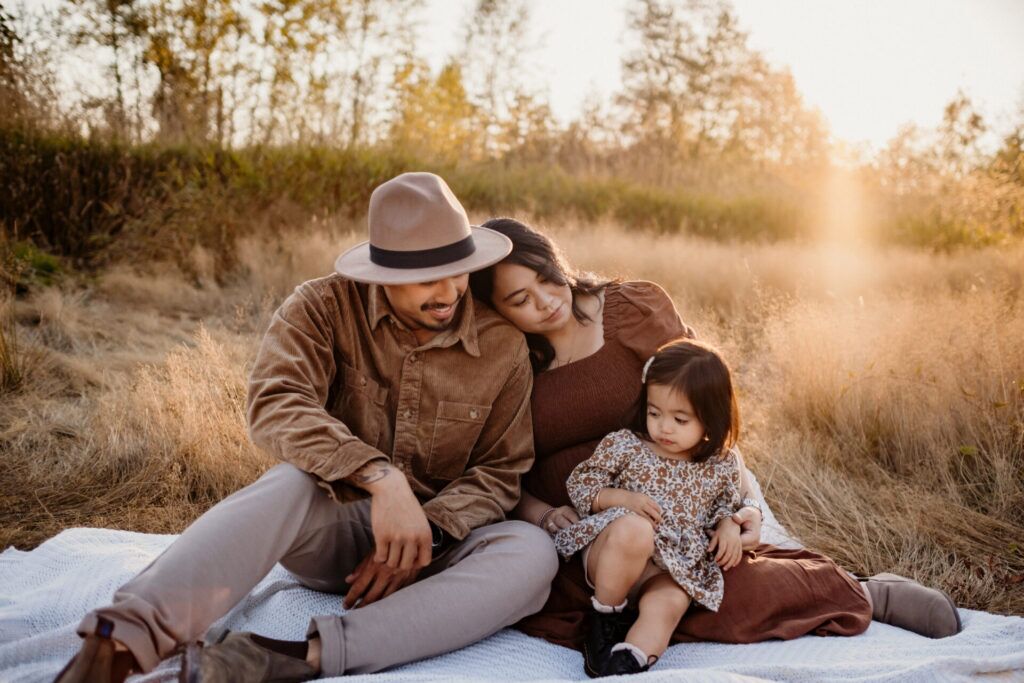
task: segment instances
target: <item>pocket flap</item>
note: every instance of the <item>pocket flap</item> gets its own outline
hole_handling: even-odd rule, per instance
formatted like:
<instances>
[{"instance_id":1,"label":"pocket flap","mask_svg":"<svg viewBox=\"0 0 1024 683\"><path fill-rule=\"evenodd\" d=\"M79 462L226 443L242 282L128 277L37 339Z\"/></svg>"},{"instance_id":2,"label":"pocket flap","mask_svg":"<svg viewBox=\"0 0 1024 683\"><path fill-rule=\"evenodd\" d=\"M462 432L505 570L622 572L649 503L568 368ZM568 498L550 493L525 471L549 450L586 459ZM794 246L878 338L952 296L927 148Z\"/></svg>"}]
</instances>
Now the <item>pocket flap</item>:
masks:
<instances>
[{"instance_id":1,"label":"pocket flap","mask_svg":"<svg viewBox=\"0 0 1024 683\"><path fill-rule=\"evenodd\" d=\"M388 393L388 389L382 386L372 378L345 363L342 363L343 380L346 388L353 390L366 396L374 403L379 406L384 406Z\"/></svg>"},{"instance_id":2,"label":"pocket flap","mask_svg":"<svg viewBox=\"0 0 1024 683\"><path fill-rule=\"evenodd\" d=\"M479 405L446 401L439 401L437 411L437 420L450 420L475 423L484 423L488 417L491 407Z\"/></svg>"}]
</instances>

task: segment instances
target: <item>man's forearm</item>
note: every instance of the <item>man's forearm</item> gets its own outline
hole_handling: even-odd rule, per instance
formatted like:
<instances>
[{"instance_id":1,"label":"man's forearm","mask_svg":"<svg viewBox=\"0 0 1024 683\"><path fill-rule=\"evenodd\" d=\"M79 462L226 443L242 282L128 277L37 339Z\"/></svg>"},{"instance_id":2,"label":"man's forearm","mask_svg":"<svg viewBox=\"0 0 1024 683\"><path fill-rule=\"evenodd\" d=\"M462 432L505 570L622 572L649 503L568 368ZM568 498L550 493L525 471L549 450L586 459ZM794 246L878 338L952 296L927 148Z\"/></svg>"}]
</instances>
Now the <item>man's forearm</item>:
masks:
<instances>
[{"instance_id":1,"label":"man's forearm","mask_svg":"<svg viewBox=\"0 0 1024 683\"><path fill-rule=\"evenodd\" d=\"M393 479L396 472L395 468L388 462L383 459L376 459L368 462L344 479L347 483L365 490L373 495L375 489L378 489L380 484L389 478Z\"/></svg>"}]
</instances>

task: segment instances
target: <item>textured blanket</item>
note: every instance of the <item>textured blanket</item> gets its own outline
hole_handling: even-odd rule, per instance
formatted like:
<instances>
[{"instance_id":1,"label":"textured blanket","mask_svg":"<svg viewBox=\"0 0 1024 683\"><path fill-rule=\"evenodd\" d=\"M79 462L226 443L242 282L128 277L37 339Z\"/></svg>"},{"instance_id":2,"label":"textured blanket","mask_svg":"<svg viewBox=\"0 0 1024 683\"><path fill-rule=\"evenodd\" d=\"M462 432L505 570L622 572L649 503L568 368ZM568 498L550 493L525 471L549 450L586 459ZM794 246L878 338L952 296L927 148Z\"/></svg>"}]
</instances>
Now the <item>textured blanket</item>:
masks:
<instances>
[{"instance_id":1,"label":"textured blanket","mask_svg":"<svg viewBox=\"0 0 1024 683\"><path fill-rule=\"evenodd\" d=\"M652 671L629 680L660 681L739 681L762 680L817 681L958 681L989 673L993 680L1024 680L1024 619L961 609L964 631L953 637L935 641L875 622L865 634L850 638L825 638L809 636L786 642L776 641L746 645L705 643L673 645ZM94 529L69 529L29 552L8 549L0 555L0 681L49 681L78 648L79 640L73 629L90 608L108 603L116 588L147 565L176 537ZM360 681L545 681L586 680L579 653L507 629L468 648L371 676L352 677ZM273 637L301 640L311 615L342 613L339 597L303 589L279 565L234 609L211 628L207 639L215 639L225 629L254 631ZM792 547L796 541L787 537L767 509L763 541ZM132 682L175 680L178 664L173 658L149 675Z\"/></svg>"}]
</instances>

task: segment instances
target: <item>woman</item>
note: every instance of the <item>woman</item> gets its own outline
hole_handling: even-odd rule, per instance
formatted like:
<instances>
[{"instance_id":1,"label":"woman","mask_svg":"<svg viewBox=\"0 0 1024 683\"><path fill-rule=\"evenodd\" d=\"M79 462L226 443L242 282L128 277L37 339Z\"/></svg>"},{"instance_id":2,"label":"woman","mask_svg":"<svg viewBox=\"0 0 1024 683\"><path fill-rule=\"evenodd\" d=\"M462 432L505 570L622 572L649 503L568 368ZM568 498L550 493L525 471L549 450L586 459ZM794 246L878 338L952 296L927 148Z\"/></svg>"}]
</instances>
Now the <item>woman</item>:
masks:
<instances>
[{"instance_id":1,"label":"woman","mask_svg":"<svg viewBox=\"0 0 1024 683\"><path fill-rule=\"evenodd\" d=\"M622 427L640 392L643 364L661 344L681 336L694 337L693 331L681 321L668 295L654 283L604 281L572 272L547 237L511 218L486 221L485 226L509 236L514 251L495 267L471 275L471 290L526 334L535 371L532 405L536 460L525 480L516 515L553 533L577 520L566 490L566 480L576 465L589 457L602 437ZM889 573L858 581L828 558L806 550L787 550L759 544L761 512L751 494L746 469L741 464L743 506L734 517L743 527L744 555L741 563L725 573L724 598L717 613L692 608L677 626L673 640L748 643L774 638L789 639L808 634L854 635L865 631L872 618L934 638L959 633L960 620L952 600L945 594ZM561 566L544 609L519 623L520 630L580 650L585 636L584 620L590 609L589 594L579 557Z\"/></svg>"}]
</instances>

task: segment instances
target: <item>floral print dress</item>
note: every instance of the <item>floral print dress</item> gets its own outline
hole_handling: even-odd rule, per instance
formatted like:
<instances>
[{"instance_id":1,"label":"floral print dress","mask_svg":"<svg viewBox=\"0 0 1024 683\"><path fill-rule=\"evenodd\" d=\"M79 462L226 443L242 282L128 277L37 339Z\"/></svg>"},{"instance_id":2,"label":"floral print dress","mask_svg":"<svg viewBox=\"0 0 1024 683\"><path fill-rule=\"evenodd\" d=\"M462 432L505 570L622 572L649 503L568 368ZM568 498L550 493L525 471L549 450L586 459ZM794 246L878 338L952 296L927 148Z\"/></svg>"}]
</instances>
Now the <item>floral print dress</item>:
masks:
<instances>
[{"instance_id":1,"label":"floral print dress","mask_svg":"<svg viewBox=\"0 0 1024 683\"><path fill-rule=\"evenodd\" d=\"M721 570L708 552L709 538L707 533L722 519L731 515L741 505L738 461L733 450L699 463L658 457L632 430L621 430L604 437L592 456L574 469L567 482L568 492L582 520L556 533L555 544L559 553L567 559L594 541L603 529L616 519L632 512L625 507L613 507L591 515L591 503L602 488L611 487L647 494L662 508L662 519L655 536L654 564L668 572L693 600L716 612L722 600L724 583Z\"/></svg>"}]
</instances>

